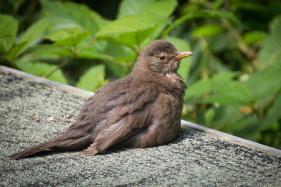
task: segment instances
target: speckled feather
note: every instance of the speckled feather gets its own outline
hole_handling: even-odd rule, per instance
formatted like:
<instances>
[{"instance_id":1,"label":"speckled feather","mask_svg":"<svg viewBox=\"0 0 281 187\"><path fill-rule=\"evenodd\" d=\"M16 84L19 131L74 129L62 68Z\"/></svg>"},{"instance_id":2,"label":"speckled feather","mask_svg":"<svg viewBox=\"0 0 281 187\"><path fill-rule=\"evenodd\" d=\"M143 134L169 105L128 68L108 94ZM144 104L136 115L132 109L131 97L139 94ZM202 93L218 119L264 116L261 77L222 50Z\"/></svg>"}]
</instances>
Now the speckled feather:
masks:
<instances>
[{"instance_id":1,"label":"speckled feather","mask_svg":"<svg viewBox=\"0 0 281 187\"><path fill-rule=\"evenodd\" d=\"M181 78L176 72L180 62L176 58L177 52L174 46L163 40L157 40L142 51L134 68L132 73L121 79L111 82L99 90L90 98L85 102L75 123L58 136L45 143L30 148L10 156L13 159L19 159L30 156L43 151L68 150L82 150L85 155L95 155L104 152L109 149L119 147L148 147L166 144L173 140L176 136L180 128L180 122L182 106L182 98L185 89L185 85ZM166 55L164 59L160 55Z\"/></svg>"}]
</instances>

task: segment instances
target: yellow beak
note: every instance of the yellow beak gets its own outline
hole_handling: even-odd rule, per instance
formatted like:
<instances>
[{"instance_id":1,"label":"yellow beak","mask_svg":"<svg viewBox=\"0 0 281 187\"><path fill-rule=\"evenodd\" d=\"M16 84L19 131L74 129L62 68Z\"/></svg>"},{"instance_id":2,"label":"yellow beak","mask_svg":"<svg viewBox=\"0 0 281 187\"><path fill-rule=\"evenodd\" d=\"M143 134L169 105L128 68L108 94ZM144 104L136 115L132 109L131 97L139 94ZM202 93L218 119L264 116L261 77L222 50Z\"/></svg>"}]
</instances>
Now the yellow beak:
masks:
<instances>
[{"instance_id":1,"label":"yellow beak","mask_svg":"<svg viewBox=\"0 0 281 187\"><path fill-rule=\"evenodd\" d=\"M180 60L184 58L188 57L192 55L192 52L188 51L184 51L186 52L178 52L178 55L175 57L179 60Z\"/></svg>"}]
</instances>

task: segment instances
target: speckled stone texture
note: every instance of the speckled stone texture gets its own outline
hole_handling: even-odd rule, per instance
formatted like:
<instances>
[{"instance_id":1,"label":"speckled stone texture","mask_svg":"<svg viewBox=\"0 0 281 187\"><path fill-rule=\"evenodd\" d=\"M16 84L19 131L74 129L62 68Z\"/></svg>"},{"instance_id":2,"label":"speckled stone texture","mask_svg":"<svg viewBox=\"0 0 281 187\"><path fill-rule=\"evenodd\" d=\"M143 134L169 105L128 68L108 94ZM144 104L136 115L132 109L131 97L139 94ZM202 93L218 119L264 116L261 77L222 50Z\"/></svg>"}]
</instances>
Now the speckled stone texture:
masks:
<instances>
[{"instance_id":1,"label":"speckled stone texture","mask_svg":"<svg viewBox=\"0 0 281 187\"><path fill-rule=\"evenodd\" d=\"M47 155L25 159L17 161L8 159L7 156L20 150L46 140L70 125L75 118L85 98L62 90L54 86L26 79L13 73L0 71L0 186L98 186L115 186L119 185L130 186L235 186L281 186L281 156L236 144L200 130L193 128L183 128L178 139L169 145L143 149L130 149L118 151L92 157L85 157L76 152Z\"/></svg>"}]
</instances>

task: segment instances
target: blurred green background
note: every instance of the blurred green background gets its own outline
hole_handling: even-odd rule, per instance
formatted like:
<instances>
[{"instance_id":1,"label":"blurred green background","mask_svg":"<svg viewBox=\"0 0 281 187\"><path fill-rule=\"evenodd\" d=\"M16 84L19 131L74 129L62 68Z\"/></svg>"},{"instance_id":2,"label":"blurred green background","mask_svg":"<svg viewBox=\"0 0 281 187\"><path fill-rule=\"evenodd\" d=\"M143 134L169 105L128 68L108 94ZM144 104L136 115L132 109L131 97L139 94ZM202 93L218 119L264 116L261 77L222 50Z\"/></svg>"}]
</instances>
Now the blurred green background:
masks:
<instances>
[{"instance_id":1,"label":"blurred green background","mask_svg":"<svg viewBox=\"0 0 281 187\"><path fill-rule=\"evenodd\" d=\"M281 0L216 0L212 1L200 0L179 1L175 0L125 0L121 1L111 0L58 1L44 0L0 0L0 64L19 69L32 74L92 91L94 91L108 82L126 75L130 72L140 50L154 39L164 38L171 42L180 50L192 50L194 55L182 63L179 71L188 86L184 99L183 118L187 120L271 146L281 149Z\"/></svg>"}]
</instances>

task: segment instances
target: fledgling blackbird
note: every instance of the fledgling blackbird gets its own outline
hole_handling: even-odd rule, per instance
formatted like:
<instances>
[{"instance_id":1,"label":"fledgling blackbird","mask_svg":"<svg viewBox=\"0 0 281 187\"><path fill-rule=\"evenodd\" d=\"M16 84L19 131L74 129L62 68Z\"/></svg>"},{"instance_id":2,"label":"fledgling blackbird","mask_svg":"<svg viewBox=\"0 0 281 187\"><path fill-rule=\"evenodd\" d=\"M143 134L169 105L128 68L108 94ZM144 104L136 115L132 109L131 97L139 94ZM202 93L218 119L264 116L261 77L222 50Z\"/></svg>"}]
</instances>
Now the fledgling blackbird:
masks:
<instances>
[{"instance_id":1,"label":"fledgling blackbird","mask_svg":"<svg viewBox=\"0 0 281 187\"><path fill-rule=\"evenodd\" d=\"M86 101L77 118L76 122L56 137L47 142L30 148L10 156L11 159L20 159L45 151L83 150L82 153L89 155L94 155L102 153L109 149L125 147L134 148L140 148L149 147L166 144L175 138L180 128L181 113L183 104L182 98L186 87L182 79L177 73L180 60L185 57L191 56L192 52L178 52L174 46L165 40L155 40L141 52L131 74L125 77L110 83L100 89L90 98Z\"/></svg>"}]
</instances>

